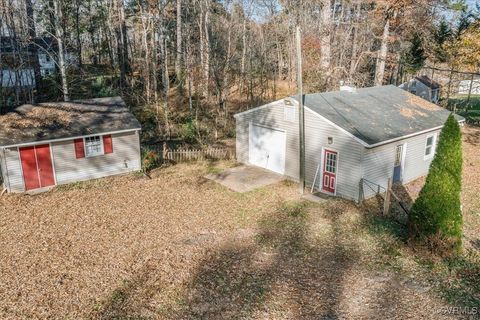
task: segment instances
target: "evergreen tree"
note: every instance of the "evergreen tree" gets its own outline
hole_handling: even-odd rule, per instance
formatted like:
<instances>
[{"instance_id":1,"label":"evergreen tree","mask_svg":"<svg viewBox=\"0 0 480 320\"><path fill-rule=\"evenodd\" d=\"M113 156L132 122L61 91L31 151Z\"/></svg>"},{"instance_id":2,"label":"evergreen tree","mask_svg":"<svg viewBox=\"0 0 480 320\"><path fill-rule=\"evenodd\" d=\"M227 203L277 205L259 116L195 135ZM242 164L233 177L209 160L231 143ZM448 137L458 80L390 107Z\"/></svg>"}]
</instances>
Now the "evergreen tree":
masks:
<instances>
[{"instance_id":1,"label":"evergreen tree","mask_svg":"<svg viewBox=\"0 0 480 320\"><path fill-rule=\"evenodd\" d=\"M415 73L422 68L424 64L426 59L425 52L423 46L423 41L421 37L418 33L414 33L412 38L410 47L404 54L402 59L405 66L405 70L410 73Z\"/></svg>"},{"instance_id":2,"label":"evergreen tree","mask_svg":"<svg viewBox=\"0 0 480 320\"><path fill-rule=\"evenodd\" d=\"M452 37L452 31L449 25L445 19L442 19L439 24L436 28L433 33L433 37L435 41L434 58L435 62L443 63L447 61L448 55L443 45Z\"/></svg>"},{"instance_id":3,"label":"evergreen tree","mask_svg":"<svg viewBox=\"0 0 480 320\"><path fill-rule=\"evenodd\" d=\"M462 217L460 196L462 180L462 164L461 133L459 125L452 113L447 120L440 136L435 157L432 162L426 182L412 208L409 215L409 228L411 240L424 242L437 251L451 252L460 250L462 237Z\"/></svg>"}]
</instances>

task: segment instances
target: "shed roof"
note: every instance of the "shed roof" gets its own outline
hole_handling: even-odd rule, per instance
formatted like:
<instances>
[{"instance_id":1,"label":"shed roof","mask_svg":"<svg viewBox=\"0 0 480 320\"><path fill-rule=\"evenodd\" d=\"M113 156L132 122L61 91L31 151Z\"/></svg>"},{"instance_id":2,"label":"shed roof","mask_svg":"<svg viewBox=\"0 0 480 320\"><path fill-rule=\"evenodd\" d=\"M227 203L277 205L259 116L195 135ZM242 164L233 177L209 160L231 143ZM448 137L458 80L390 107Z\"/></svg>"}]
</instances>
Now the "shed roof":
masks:
<instances>
[{"instance_id":1,"label":"shed roof","mask_svg":"<svg viewBox=\"0 0 480 320\"><path fill-rule=\"evenodd\" d=\"M424 75L420 75L422 76L417 76L414 78L421 82L428 87L432 89L437 89L441 87L441 85L437 82L431 79L428 76Z\"/></svg>"},{"instance_id":2,"label":"shed roof","mask_svg":"<svg viewBox=\"0 0 480 320\"><path fill-rule=\"evenodd\" d=\"M306 94L304 98L304 105L315 112L362 141L369 147L371 147L410 135L438 128L443 126L450 112L417 96L392 85L357 89L353 92L343 91L310 94ZM464 118L457 116L459 121L464 121Z\"/></svg>"},{"instance_id":3,"label":"shed roof","mask_svg":"<svg viewBox=\"0 0 480 320\"><path fill-rule=\"evenodd\" d=\"M104 133L128 130L138 130L142 126L126 106L121 97L110 97L76 101L32 104L21 105L12 112L0 116L0 146L8 146L27 143L76 137Z\"/></svg>"}]
</instances>

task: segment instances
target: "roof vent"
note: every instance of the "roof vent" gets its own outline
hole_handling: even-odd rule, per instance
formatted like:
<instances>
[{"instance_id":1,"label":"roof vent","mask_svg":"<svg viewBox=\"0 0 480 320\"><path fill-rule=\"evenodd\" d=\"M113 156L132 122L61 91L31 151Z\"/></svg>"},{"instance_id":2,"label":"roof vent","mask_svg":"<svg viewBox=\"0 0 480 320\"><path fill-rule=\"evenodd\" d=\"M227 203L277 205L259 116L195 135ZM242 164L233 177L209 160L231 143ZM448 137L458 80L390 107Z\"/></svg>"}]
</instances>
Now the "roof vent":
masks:
<instances>
[{"instance_id":1,"label":"roof vent","mask_svg":"<svg viewBox=\"0 0 480 320\"><path fill-rule=\"evenodd\" d=\"M356 87L352 85L348 84L350 83L345 83L344 81L340 81L340 91L344 91L354 93L356 92Z\"/></svg>"}]
</instances>

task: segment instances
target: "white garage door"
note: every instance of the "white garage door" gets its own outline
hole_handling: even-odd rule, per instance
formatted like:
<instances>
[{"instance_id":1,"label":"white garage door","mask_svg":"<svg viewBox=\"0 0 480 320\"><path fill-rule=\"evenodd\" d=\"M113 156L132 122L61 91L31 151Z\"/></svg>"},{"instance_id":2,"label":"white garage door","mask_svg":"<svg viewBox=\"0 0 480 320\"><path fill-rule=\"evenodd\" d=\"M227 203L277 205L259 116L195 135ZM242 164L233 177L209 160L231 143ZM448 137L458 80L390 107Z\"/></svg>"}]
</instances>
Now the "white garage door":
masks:
<instances>
[{"instance_id":1,"label":"white garage door","mask_svg":"<svg viewBox=\"0 0 480 320\"><path fill-rule=\"evenodd\" d=\"M251 124L249 131L249 163L278 173L283 174L285 167L285 159L286 135L284 131L265 127L259 125Z\"/></svg>"}]
</instances>

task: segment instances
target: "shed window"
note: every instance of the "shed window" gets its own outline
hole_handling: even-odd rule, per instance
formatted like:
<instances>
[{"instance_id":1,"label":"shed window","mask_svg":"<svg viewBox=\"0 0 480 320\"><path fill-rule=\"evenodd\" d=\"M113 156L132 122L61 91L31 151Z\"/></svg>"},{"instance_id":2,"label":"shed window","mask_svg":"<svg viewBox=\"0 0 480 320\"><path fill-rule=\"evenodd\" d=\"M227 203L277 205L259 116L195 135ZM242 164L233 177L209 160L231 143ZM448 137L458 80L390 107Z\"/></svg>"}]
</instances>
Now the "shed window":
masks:
<instances>
[{"instance_id":1,"label":"shed window","mask_svg":"<svg viewBox=\"0 0 480 320\"><path fill-rule=\"evenodd\" d=\"M427 137L425 149L425 159L429 159L429 158L433 157L434 152L435 140L435 135L429 135Z\"/></svg>"},{"instance_id":2,"label":"shed window","mask_svg":"<svg viewBox=\"0 0 480 320\"><path fill-rule=\"evenodd\" d=\"M90 157L94 156L101 155L104 153L103 140L100 136L93 136L91 137L86 137L85 140L85 153L86 157Z\"/></svg>"}]
</instances>

